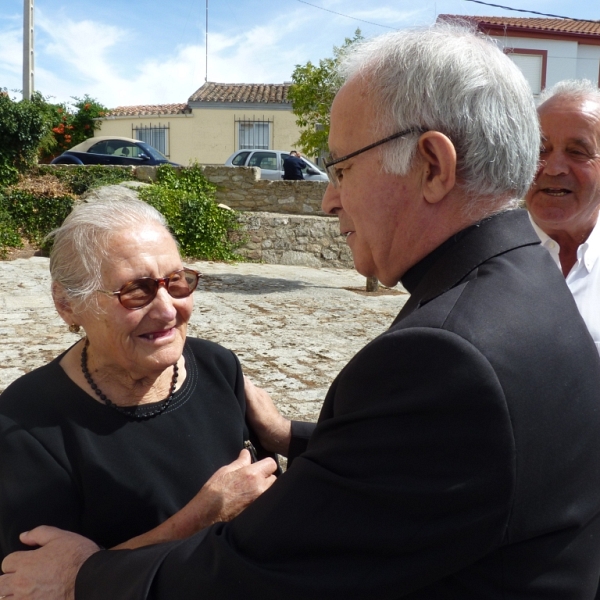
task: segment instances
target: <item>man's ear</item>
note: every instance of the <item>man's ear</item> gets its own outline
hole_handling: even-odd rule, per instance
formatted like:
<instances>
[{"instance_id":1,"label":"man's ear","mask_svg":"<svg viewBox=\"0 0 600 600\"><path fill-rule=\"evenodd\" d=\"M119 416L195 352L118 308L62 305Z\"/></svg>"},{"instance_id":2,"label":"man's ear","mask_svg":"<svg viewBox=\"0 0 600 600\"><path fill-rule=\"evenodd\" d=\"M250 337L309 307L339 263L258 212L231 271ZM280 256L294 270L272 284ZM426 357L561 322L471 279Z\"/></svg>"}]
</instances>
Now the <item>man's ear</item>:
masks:
<instances>
[{"instance_id":1,"label":"man's ear","mask_svg":"<svg viewBox=\"0 0 600 600\"><path fill-rule=\"evenodd\" d=\"M420 156L423 170L422 181L423 196L427 202L434 204L444 199L447 194L456 186L456 150L450 139L440 132L434 131L424 132L419 141L417 150Z\"/></svg>"},{"instance_id":2,"label":"man's ear","mask_svg":"<svg viewBox=\"0 0 600 600\"><path fill-rule=\"evenodd\" d=\"M72 305L70 300L66 294L64 288L60 284L55 281L52 284L51 290L54 303L57 311L67 325L71 325L75 323Z\"/></svg>"}]
</instances>

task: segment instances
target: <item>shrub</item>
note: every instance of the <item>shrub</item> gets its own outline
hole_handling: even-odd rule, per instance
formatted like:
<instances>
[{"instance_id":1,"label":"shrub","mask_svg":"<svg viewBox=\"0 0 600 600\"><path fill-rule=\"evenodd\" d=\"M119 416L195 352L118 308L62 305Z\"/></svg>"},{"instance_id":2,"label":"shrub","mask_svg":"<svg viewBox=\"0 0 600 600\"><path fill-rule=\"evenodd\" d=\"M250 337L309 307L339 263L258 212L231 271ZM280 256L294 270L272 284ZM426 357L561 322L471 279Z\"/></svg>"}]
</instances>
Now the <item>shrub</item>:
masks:
<instances>
[{"instance_id":1,"label":"shrub","mask_svg":"<svg viewBox=\"0 0 600 600\"><path fill-rule=\"evenodd\" d=\"M240 229L237 214L233 211L219 207L215 200L216 187L205 178L198 164L178 171L169 165L163 165L157 168L157 184L140 190L139 194L141 198L153 206L163 214L180 245L183 256L212 260L242 260L241 256L235 253L235 249L241 245L241 241L235 242L231 239L231 234Z\"/></svg>"},{"instance_id":2,"label":"shrub","mask_svg":"<svg viewBox=\"0 0 600 600\"><path fill-rule=\"evenodd\" d=\"M5 90L0 89L0 186L15 183L19 175L35 163L39 146L42 140L47 134L49 130L49 124L45 112L42 108L43 98L38 94L34 94L31 100L22 100L18 102L12 100Z\"/></svg>"},{"instance_id":3,"label":"shrub","mask_svg":"<svg viewBox=\"0 0 600 600\"><path fill-rule=\"evenodd\" d=\"M19 248L23 245L17 227L5 205L4 196L0 194L0 258L5 258L7 253L7 248Z\"/></svg>"},{"instance_id":4,"label":"shrub","mask_svg":"<svg viewBox=\"0 0 600 600\"><path fill-rule=\"evenodd\" d=\"M10 243L15 241L15 237L23 237L29 240L33 245L42 246L44 237L52 230L59 226L70 212L73 205L73 197L69 195L61 196L43 195L23 189L13 188L4 190L0 197L0 211L2 210L9 216L7 236L8 243L4 243L3 246L19 247L21 243L20 239L16 243Z\"/></svg>"}]
</instances>

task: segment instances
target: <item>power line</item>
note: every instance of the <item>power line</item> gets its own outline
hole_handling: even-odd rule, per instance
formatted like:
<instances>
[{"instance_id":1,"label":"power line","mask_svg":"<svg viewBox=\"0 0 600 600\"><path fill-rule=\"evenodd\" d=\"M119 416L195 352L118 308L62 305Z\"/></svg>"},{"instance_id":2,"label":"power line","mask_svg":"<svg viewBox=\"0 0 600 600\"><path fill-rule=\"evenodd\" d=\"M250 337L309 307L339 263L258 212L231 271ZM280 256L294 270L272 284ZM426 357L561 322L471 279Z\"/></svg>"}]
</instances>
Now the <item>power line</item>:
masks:
<instances>
[{"instance_id":1,"label":"power line","mask_svg":"<svg viewBox=\"0 0 600 600\"><path fill-rule=\"evenodd\" d=\"M397 30L397 28L376 23L353 17L349 15L330 10L310 3L303 0L296 0L299 2L321 10L334 14L365 23L394 30Z\"/></svg>"},{"instance_id":2,"label":"power line","mask_svg":"<svg viewBox=\"0 0 600 600\"><path fill-rule=\"evenodd\" d=\"M519 9L490 3L484 2L480 0L464 0L468 2L472 2L488 6L495 7L511 11L534 14L542 16L558 18L563 19L567 19L575 21L598 23L598 21L586 19L581 19L551 14L544 13L531 10Z\"/></svg>"}]
</instances>

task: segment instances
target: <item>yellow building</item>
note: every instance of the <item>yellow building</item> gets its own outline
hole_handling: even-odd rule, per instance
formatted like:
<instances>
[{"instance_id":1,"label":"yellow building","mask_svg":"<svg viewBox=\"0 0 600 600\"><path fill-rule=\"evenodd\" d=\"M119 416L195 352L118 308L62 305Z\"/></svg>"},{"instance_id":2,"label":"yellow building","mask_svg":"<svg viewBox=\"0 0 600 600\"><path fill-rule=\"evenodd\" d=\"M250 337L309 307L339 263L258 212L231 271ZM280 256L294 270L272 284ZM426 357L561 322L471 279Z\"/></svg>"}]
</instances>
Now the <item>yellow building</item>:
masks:
<instances>
[{"instance_id":1,"label":"yellow building","mask_svg":"<svg viewBox=\"0 0 600 600\"><path fill-rule=\"evenodd\" d=\"M290 84L224 84L207 82L191 96L186 104L179 104L117 107L104 117L100 129L94 133L98 136L112 135L141 139L164 153L171 161L186 165L195 162L206 164L222 164L235 150L249 148L288 150L293 148L300 135L287 95Z\"/></svg>"}]
</instances>

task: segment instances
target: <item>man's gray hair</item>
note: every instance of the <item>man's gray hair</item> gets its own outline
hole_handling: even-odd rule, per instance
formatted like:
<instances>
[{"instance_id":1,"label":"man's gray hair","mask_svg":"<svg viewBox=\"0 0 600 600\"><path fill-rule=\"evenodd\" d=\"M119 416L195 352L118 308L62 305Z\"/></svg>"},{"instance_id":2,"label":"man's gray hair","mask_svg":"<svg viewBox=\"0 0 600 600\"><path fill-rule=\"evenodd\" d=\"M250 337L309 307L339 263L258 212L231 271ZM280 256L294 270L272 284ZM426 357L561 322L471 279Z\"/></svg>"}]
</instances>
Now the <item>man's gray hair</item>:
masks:
<instances>
[{"instance_id":1,"label":"man's gray hair","mask_svg":"<svg viewBox=\"0 0 600 600\"><path fill-rule=\"evenodd\" d=\"M564 80L557 83L549 89L544 90L540 96L540 105L554 97L562 97L571 99L582 100L590 99L600 103L600 90L597 85L586 79L581 79L577 80Z\"/></svg>"},{"instance_id":2,"label":"man's gray hair","mask_svg":"<svg viewBox=\"0 0 600 600\"><path fill-rule=\"evenodd\" d=\"M102 288L101 270L103 262L110 257L110 242L114 234L126 230L133 230L144 224L153 224L163 227L168 231L166 220L161 213L143 201L134 199L102 199L76 206L61 225L46 237L54 241L50 258L50 270L52 282L60 285L68 298L77 304L88 302L94 291Z\"/></svg>"},{"instance_id":3,"label":"man's gray hair","mask_svg":"<svg viewBox=\"0 0 600 600\"><path fill-rule=\"evenodd\" d=\"M351 47L341 60L340 75L346 80L360 76L373 94L380 116L374 127L381 137L416 126L441 132L451 140L456 149L458 182L468 197L466 211L485 209L483 198L487 198L491 209L496 210L515 207L532 183L539 156L540 132L532 93L520 70L490 39L465 23L440 22L427 29L404 30L384 35ZM384 171L405 175L410 168L416 151L419 134L415 133L406 139L398 139L381 147Z\"/></svg>"}]
</instances>

